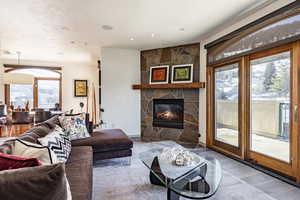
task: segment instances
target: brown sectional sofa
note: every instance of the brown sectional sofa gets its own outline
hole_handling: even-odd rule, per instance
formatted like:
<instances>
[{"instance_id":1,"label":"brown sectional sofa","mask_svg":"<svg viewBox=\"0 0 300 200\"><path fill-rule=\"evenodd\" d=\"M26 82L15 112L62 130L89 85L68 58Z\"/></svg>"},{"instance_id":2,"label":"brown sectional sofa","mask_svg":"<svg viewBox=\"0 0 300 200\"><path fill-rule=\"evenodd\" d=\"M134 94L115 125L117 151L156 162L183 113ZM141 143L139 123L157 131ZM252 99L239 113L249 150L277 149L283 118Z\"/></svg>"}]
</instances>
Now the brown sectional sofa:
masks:
<instances>
[{"instance_id":1,"label":"brown sectional sofa","mask_svg":"<svg viewBox=\"0 0 300 200\"><path fill-rule=\"evenodd\" d=\"M133 143L121 129L113 129L111 130L103 130L92 133L90 138L83 139L72 141L72 150L68 160L65 166L67 178L69 182L73 200L92 200L93 176L93 161L111 158L124 157L131 156L132 154L131 148L133 147ZM54 117L38 125L27 131L17 138L27 141L37 143L37 138L46 136L56 124L60 125L57 117ZM0 152L9 153L11 147L8 145L0 145Z\"/></svg>"}]
</instances>

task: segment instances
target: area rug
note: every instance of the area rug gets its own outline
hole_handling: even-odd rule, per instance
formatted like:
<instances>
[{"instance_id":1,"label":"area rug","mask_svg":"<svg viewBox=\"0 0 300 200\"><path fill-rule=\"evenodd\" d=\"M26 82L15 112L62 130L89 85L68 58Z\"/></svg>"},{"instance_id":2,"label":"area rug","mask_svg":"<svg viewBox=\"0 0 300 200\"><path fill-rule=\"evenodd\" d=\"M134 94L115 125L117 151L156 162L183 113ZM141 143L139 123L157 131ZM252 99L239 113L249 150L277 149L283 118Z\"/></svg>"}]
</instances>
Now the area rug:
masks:
<instances>
[{"instance_id":1,"label":"area rug","mask_svg":"<svg viewBox=\"0 0 300 200\"><path fill-rule=\"evenodd\" d=\"M171 141L153 142L146 143L137 141L138 142L134 142L133 154L130 165L127 158L123 158L100 161L94 164L93 200L167 200L167 190L162 187L150 184L149 179L149 171L139 159L138 157L139 153L146 151L152 148L157 148L172 147L175 143ZM220 200L281 200L300 199L300 190L297 188L245 165L220 154L205 148L198 147L191 149L192 151L203 155L204 154L218 159L222 165L223 173L222 181L218 192L212 197L209 199ZM180 199L185 200L185 198Z\"/></svg>"}]
</instances>

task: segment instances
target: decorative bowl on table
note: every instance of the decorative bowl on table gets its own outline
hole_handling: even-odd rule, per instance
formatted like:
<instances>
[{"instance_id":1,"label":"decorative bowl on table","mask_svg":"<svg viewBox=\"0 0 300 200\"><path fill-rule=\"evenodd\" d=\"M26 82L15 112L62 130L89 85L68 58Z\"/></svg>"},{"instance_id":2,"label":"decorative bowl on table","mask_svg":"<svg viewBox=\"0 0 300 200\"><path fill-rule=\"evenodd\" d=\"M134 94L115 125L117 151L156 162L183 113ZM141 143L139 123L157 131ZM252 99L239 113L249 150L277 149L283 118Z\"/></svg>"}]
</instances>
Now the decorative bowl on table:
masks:
<instances>
[{"instance_id":1,"label":"decorative bowl on table","mask_svg":"<svg viewBox=\"0 0 300 200\"><path fill-rule=\"evenodd\" d=\"M180 166L187 166L187 167L196 165L200 163L201 162L201 158L196 154L187 150L183 149L185 148L173 147L175 148L165 148L159 156L159 160L166 162L173 165Z\"/></svg>"}]
</instances>

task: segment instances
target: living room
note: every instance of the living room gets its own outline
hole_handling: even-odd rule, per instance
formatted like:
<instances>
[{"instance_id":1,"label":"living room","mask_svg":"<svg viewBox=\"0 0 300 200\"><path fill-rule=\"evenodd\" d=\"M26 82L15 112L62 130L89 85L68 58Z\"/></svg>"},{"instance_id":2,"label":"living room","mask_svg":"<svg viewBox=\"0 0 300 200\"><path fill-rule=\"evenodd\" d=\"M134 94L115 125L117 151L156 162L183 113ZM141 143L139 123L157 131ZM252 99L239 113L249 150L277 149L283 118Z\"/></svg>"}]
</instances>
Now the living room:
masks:
<instances>
[{"instance_id":1,"label":"living room","mask_svg":"<svg viewBox=\"0 0 300 200\"><path fill-rule=\"evenodd\" d=\"M189 0L185 1L173 0L114 0L62 1L52 0L8 1L2 0L0 10L0 133L0 199L105 200L166 199L170 200L189 199L268 199L279 200L300 199L299 109L300 17L300 2L293 0L215 0L207 1Z\"/></svg>"}]
</instances>

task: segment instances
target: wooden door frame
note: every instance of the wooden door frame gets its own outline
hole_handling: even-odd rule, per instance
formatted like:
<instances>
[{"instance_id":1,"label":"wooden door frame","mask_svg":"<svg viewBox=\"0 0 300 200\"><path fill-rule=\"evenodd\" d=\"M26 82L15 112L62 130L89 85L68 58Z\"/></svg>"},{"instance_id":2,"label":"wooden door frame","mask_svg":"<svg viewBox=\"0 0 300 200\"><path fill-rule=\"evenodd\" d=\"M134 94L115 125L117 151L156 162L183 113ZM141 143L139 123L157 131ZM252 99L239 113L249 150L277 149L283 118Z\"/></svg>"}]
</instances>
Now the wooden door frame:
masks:
<instances>
[{"instance_id":1,"label":"wooden door frame","mask_svg":"<svg viewBox=\"0 0 300 200\"><path fill-rule=\"evenodd\" d=\"M297 84L298 80L297 76L293 75L297 69L295 64L296 64L298 59L295 54L298 50L298 46L296 42L291 44L285 45L280 47L274 48L261 52L256 53L249 56L249 65L247 68L247 95L246 99L248 99L246 107L247 113L247 134L247 156L246 156L248 160L256 164L264 166L273 169L282 173L288 176L296 178L297 174L296 172L298 164L298 159L294 159L298 157L297 147L298 145L297 123L298 124L294 118L293 111L293 105L298 104L298 99ZM251 110L251 94L250 96L251 88L251 80L250 64L251 60L262 58L274 55L290 51L291 55L290 88L291 95L290 100L290 147L290 158L295 158L290 160L290 163L287 163L276 158L271 157L258 152L251 151L250 144L251 146L251 116L250 118Z\"/></svg>"},{"instance_id":2,"label":"wooden door frame","mask_svg":"<svg viewBox=\"0 0 300 200\"><path fill-rule=\"evenodd\" d=\"M238 59L233 60L215 65L207 67L207 114L207 136L206 141L208 147L213 149L238 158L242 160L251 160L254 154L256 159L252 160L255 163L269 168L296 179L299 184L300 182L300 153L298 152L300 149L300 137L299 133L300 105L300 41L298 41L293 43L252 54L248 56L244 56ZM268 56L283 52L290 51L291 53L291 108L290 143L292 163L288 164L275 158L273 158L257 153L250 152L250 119L250 105L251 101L250 96L250 74L250 60ZM241 152L239 153L230 151L226 148L217 146L213 143L214 137L215 122L214 115L215 117L214 108L214 94L215 90L214 85L214 68L230 64L240 62L239 97L239 134ZM293 109L293 105L298 105L298 110L295 116Z\"/></svg>"},{"instance_id":3,"label":"wooden door frame","mask_svg":"<svg viewBox=\"0 0 300 200\"><path fill-rule=\"evenodd\" d=\"M238 92L239 90L238 99L238 114L240 117L242 106L241 102L242 82L241 80L243 71L243 59L239 58L240 59L235 59L224 63L215 65L208 67L207 80L208 84L207 91L207 134L207 144L209 147L218 151L221 151L232 156L242 159L244 154L242 150L244 137L242 136L241 131L243 130L243 126L241 126L243 118L239 117L238 122L238 130L239 138L238 136L239 145L238 147L216 140L215 139L215 79L214 75L215 69L226 66L232 64L238 63L239 73L239 87Z\"/></svg>"},{"instance_id":4,"label":"wooden door frame","mask_svg":"<svg viewBox=\"0 0 300 200\"><path fill-rule=\"evenodd\" d=\"M293 159L296 161L294 163L297 170L296 179L299 184L300 182L300 152L299 154L300 148L300 134L299 136L300 126L299 120L300 114L300 108L299 110L300 102L300 41L296 41L298 42L293 43L293 71L294 77L293 81L293 85L297 85L299 87L293 88L294 96L294 103L297 103L298 107L298 109L295 114L294 112L293 119L293 126L295 133L294 133L296 138L295 145L293 151L295 151L295 155L293 155Z\"/></svg>"}]
</instances>

